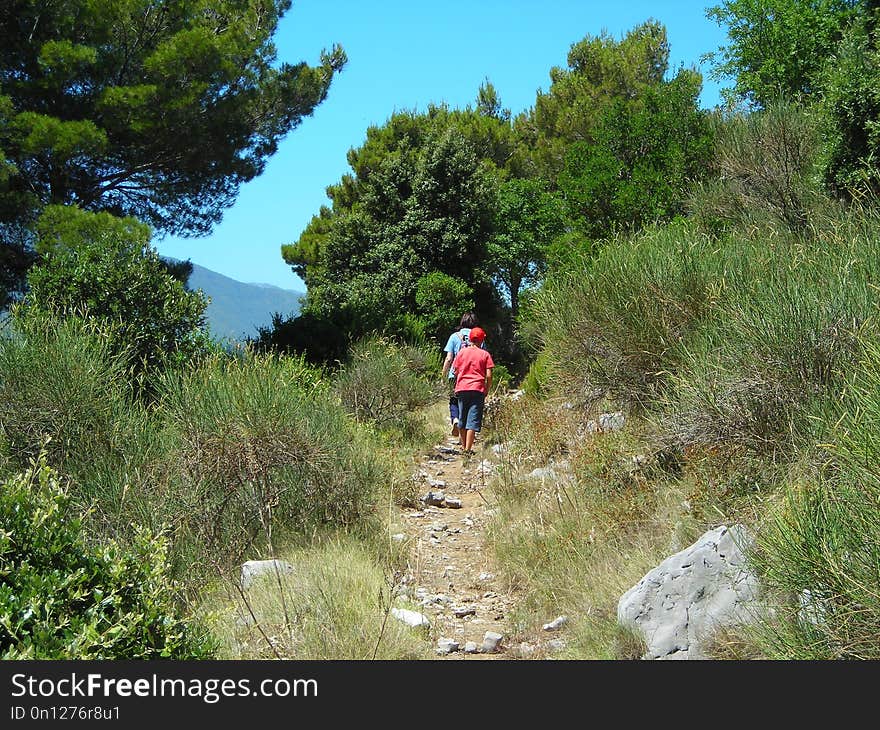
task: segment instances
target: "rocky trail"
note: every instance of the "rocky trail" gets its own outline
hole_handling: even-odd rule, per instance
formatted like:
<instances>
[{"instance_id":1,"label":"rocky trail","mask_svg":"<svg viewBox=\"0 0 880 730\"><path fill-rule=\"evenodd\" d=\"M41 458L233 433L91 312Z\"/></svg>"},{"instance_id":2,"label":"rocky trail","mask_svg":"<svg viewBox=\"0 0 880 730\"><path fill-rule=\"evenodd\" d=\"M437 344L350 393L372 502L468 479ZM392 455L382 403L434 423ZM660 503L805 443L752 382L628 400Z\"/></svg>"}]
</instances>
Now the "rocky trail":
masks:
<instances>
[{"instance_id":1,"label":"rocky trail","mask_svg":"<svg viewBox=\"0 0 880 730\"><path fill-rule=\"evenodd\" d=\"M397 522L404 529L394 537L409 546L409 566L403 581L403 593L419 607L417 611L395 612L399 619L415 623L427 619L437 640L436 651L438 657L452 659L510 659L508 619L517 599L500 581L490 553L485 544L486 527L494 512L486 488L496 468L490 460L481 458L481 453L466 458L457 447L457 439L451 438L423 456L413 479L417 482L421 499L419 509L400 508Z\"/></svg>"}]
</instances>

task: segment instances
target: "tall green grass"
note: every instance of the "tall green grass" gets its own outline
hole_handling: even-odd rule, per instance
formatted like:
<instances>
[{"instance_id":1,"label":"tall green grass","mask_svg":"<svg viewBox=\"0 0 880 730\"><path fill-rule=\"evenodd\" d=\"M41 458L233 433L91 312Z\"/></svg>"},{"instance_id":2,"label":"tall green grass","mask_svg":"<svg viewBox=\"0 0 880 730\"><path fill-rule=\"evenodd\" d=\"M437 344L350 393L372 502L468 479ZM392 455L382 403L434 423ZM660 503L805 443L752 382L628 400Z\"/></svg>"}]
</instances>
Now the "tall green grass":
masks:
<instances>
[{"instance_id":1,"label":"tall green grass","mask_svg":"<svg viewBox=\"0 0 880 730\"><path fill-rule=\"evenodd\" d=\"M865 343L864 355L849 377L849 386L844 397L825 408L827 462L819 479L791 484L760 534L759 547L752 559L775 600L775 619L760 626L756 639L770 656L807 659L880 659L880 437L876 427L880 413L880 346L874 339Z\"/></svg>"},{"instance_id":2,"label":"tall green grass","mask_svg":"<svg viewBox=\"0 0 880 730\"><path fill-rule=\"evenodd\" d=\"M349 360L337 375L334 388L345 410L360 422L372 424L381 430L394 432L408 438L418 438L421 423L416 412L440 397L442 391L440 384L441 364L439 350L408 344L399 344L382 337L368 337L357 342L351 348Z\"/></svg>"},{"instance_id":3,"label":"tall green grass","mask_svg":"<svg viewBox=\"0 0 880 730\"><path fill-rule=\"evenodd\" d=\"M13 326L0 337L0 431L9 454L22 466L39 454L44 447L51 464L58 465L81 456L91 458L110 449L118 438L117 423L128 407L129 391L126 385L127 374L124 357L112 349L103 333L92 325L73 317L61 320L41 315L15 318Z\"/></svg>"},{"instance_id":4,"label":"tall green grass","mask_svg":"<svg viewBox=\"0 0 880 730\"><path fill-rule=\"evenodd\" d=\"M675 369L681 356L680 345L704 318L714 299L713 281L718 278L711 268L712 239L681 226L659 228L634 240L621 239L608 243L596 257L579 259L547 281L528 309L525 334L542 348L544 370L553 390L580 401L595 401L607 396L632 405L645 406L658 396L669 372Z\"/></svg>"},{"instance_id":5,"label":"tall green grass","mask_svg":"<svg viewBox=\"0 0 880 730\"><path fill-rule=\"evenodd\" d=\"M375 518L378 490L390 478L384 463L372 453L362 432L347 417L318 372L300 360L266 355L234 360L219 358L190 373L172 372L159 382L167 443L162 486L167 490L165 505L173 506L175 521L191 546L191 559L196 560L201 550L221 569L243 559L269 553L277 538L308 534L326 527L368 528Z\"/></svg>"},{"instance_id":6,"label":"tall green grass","mask_svg":"<svg viewBox=\"0 0 880 730\"><path fill-rule=\"evenodd\" d=\"M231 659L279 658L303 660L408 660L428 658L431 647L426 634L404 625L390 615L393 586L391 575L361 542L347 538L335 538L310 546L280 552L293 567L293 573L259 579L246 591L231 590L229 585L219 585L208 595L203 609L212 619L215 632L222 638L221 657Z\"/></svg>"}]
</instances>

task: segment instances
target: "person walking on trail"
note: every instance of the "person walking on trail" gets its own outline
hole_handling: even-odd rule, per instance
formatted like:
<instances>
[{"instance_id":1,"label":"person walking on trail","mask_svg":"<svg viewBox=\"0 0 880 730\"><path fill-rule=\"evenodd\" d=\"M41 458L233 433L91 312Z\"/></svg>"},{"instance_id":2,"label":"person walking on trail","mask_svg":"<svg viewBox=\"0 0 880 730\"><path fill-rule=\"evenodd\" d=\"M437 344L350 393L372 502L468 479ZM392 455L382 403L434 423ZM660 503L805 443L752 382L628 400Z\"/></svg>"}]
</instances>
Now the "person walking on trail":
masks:
<instances>
[{"instance_id":1,"label":"person walking on trail","mask_svg":"<svg viewBox=\"0 0 880 730\"><path fill-rule=\"evenodd\" d=\"M477 326L478 322L476 315L470 311L462 315L458 329L451 334L444 348L446 356L442 369L442 377L447 378L449 401L449 410L452 436L460 437L460 423L458 398L455 392L456 377L453 365L454 359L461 349L467 345L469 334L472 328Z\"/></svg>"},{"instance_id":2,"label":"person walking on trail","mask_svg":"<svg viewBox=\"0 0 880 730\"><path fill-rule=\"evenodd\" d=\"M482 347L486 338L486 332L480 327L473 327L469 333L469 343L455 356L452 366L456 373L455 392L459 400L460 439L465 455L473 454L474 437L481 429L485 400L491 386L492 374L494 363L490 353Z\"/></svg>"}]
</instances>

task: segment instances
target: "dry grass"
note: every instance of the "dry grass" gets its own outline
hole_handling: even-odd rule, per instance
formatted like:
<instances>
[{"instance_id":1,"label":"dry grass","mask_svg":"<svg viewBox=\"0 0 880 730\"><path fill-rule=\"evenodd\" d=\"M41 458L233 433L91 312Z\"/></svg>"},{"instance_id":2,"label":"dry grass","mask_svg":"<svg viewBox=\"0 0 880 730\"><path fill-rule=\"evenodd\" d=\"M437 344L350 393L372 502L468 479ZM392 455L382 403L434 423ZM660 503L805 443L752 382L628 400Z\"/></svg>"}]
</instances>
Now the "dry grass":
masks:
<instances>
[{"instance_id":1,"label":"dry grass","mask_svg":"<svg viewBox=\"0 0 880 730\"><path fill-rule=\"evenodd\" d=\"M279 557L294 565L294 573L267 576L257 581L246 591L238 591L230 579L217 586L202 608L210 618L215 635L222 641L221 658L235 659L360 660L382 659L407 660L429 658L431 648L427 635L402 624L388 614L392 599L393 571L383 569L365 545L351 539L337 539L318 546L283 552Z\"/></svg>"}]
</instances>

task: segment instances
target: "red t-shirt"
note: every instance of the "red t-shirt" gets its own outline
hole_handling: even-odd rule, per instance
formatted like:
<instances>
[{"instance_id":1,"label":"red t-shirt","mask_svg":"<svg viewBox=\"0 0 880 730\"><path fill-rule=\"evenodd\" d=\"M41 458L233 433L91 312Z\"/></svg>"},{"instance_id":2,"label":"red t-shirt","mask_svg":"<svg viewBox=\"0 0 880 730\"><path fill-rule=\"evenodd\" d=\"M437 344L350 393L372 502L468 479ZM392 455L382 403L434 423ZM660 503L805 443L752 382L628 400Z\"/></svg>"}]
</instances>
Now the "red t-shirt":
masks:
<instances>
[{"instance_id":1,"label":"red t-shirt","mask_svg":"<svg viewBox=\"0 0 880 730\"><path fill-rule=\"evenodd\" d=\"M453 362L453 368L456 374L455 392L466 391L477 391L487 394L485 379L488 370L494 367L494 363L489 352L473 345L469 345L459 351Z\"/></svg>"}]
</instances>

